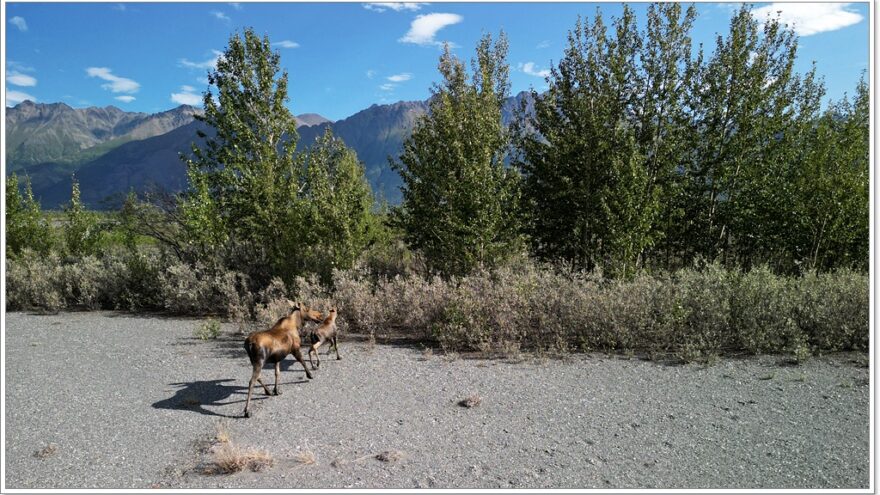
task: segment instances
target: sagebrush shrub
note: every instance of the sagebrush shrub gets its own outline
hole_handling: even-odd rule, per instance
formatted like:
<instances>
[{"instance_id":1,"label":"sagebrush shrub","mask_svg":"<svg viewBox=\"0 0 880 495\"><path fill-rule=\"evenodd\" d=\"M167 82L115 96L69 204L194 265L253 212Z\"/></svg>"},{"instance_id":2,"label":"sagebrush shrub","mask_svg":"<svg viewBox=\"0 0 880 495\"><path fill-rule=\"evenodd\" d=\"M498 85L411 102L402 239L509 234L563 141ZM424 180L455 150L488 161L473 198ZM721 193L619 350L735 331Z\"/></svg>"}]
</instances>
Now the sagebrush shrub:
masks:
<instances>
[{"instance_id":1,"label":"sagebrush shrub","mask_svg":"<svg viewBox=\"0 0 880 495\"><path fill-rule=\"evenodd\" d=\"M50 311L57 311L65 307L60 281L62 272L61 261L58 255L53 253L46 256L37 253L29 249L24 249L18 258L7 258L6 269L6 302L8 310L32 309Z\"/></svg>"},{"instance_id":2,"label":"sagebrush shrub","mask_svg":"<svg viewBox=\"0 0 880 495\"><path fill-rule=\"evenodd\" d=\"M515 354L523 350L557 353L575 350L637 351L655 355L673 355L685 361L706 361L728 351L790 353L797 362L807 359L814 351L868 350L869 287L867 274L845 270L820 274L811 272L799 277L778 276L763 266L744 273L712 264L671 273L641 274L628 279L606 279L599 273L587 273L521 260L502 267L453 278L425 277L412 272L383 277L364 267L333 272L332 288L321 284L317 277L297 277L290 288L276 277L264 287L253 287L250 278L237 272L172 261L154 252L109 252L73 260L27 250L7 261L7 310L113 309L166 311L177 314L226 316L244 332L266 329L289 312L288 299L299 300L325 313L333 304L339 308L339 327L370 335L391 332L426 341L434 341L450 352L475 351L493 354Z\"/></svg>"},{"instance_id":3,"label":"sagebrush shrub","mask_svg":"<svg viewBox=\"0 0 880 495\"><path fill-rule=\"evenodd\" d=\"M848 270L840 270L835 272L821 274L810 272L804 275L797 283L797 302L794 313L794 317L798 325L806 335L807 342L813 347L827 351L844 350L867 350L869 343L869 331L868 327L870 304L869 281L865 275Z\"/></svg>"},{"instance_id":4,"label":"sagebrush shrub","mask_svg":"<svg viewBox=\"0 0 880 495\"><path fill-rule=\"evenodd\" d=\"M738 347L752 353L773 352L782 352L789 348L791 343L800 339L801 331L794 319L797 302L795 290L797 279L791 279L774 275L765 265L742 274L735 283L731 300L731 322L738 338Z\"/></svg>"}]
</instances>

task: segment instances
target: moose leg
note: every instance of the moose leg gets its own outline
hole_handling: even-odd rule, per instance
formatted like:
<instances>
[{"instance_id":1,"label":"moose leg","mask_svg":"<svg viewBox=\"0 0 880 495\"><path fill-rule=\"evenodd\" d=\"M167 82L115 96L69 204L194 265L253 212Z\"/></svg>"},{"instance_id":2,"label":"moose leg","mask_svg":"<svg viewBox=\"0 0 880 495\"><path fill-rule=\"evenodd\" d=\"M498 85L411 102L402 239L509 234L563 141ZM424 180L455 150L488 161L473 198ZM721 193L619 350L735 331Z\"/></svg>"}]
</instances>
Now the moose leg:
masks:
<instances>
[{"instance_id":1,"label":"moose leg","mask_svg":"<svg viewBox=\"0 0 880 495\"><path fill-rule=\"evenodd\" d=\"M336 358L337 360L341 360L341 358L339 354L337 338L335 335L332 339L333 347L335 350L336 354Z\"/></svg>"},{"instance_id":2,"label":"moose leg","mask_svg":"<svg viewBox=\"0 0 880 495\"><path fill-rule=\"evenodd\" d=\"M325 338L321 338L320 340L312 345L309 351L309 355L310 363L312 363L313 370L320 367L320 359L318 350L321 345L325 342ZM316 364L311 361L311 355L313 352L315 356Z\"/></svg>"},{"instance_id":3,"label":"moose leg","mask_svg":"<svg viewBox=\"0 0 880 495\"><path fill-rule=\"evenodd\" d=\"M279 387L280 371L280 361L279 361L275 363L275 380L274 395L281 395L281 391Z\"/></svg>"},{"instance_id":4,"label":"moose leg","mask_svg":"<svg viewBox=\"0 0 880 495\"><path fill-rule=\"evenodd\" d=\"M297 348L293 352L294 357L296 358L298 362L302 365L306 373L307 378L309 379L313 379L312 375L306 366L304 362L303 358L301 354L301 350Z\"/></svg>"},{"instance_id":5,"label":"moose leg","mask_svg":"<svg viewBox=\"0 0 880 495\"><path fill-rule=\"evenodd\" d=\"M250 417L249 410L249 406L255 382L259 379L262 383L259 376L262 368L262 363L254 363L254 366L252 376L249 382L248 390L244 412L242 416L246 418ZM267 391L268 394L268 388Z\"/></svg>"},{"instance_id":6,"label":"moose leg","mask_svg":"<svg viewBox=\"0 0 880 495\"><path fill-rule=\"evenodd\" d=\"M263 381L261 376L258 376L257 379L257 383L258 383L263 387L266 394L267 395L271 395L267 386L264 381Z\"/></svg>"}]
</instances>

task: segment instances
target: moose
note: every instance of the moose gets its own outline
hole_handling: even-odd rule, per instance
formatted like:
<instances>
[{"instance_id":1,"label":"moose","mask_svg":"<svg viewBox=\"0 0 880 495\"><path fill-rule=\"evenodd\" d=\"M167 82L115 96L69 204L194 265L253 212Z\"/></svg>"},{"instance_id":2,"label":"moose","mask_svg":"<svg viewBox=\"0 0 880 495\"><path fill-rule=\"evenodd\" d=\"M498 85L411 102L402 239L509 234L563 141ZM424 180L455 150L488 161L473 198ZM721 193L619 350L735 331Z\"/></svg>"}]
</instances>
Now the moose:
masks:
<instances>
[{"instance_id":1,"label":"moose","mask_svg":"<svg viewBox=\"0 0 880 495\"><path fill-rule=\"evenodd\" d=\"M250 417L249 406L255 382L259 382L264 389L267 395L272 395L260 376L265 363L273 363L275 367L275 378L274 395L282 395L279 387L280 371L280 362L291 353L303 367L309 380L313 377L304 362L301 352L301 341L299 332L305 319L317 322L322 322L322 314L303 305L299 302L288 301L290 311L289 315L279 319L269 330L254 332L245 339L244 346L253 367L253 372L249 383L246 403L243 415L246 418Z\"/></svg>"},{"instance_id":2,"label":"moose","mask_svg":"<svg viewBox=\"0 0 880 495\"><path fill-rule=\"evenodd\" d=\"M339 353L337 339L337 327L335 322L337 314L337 310L334 306L329 312L327 317L323 321L320 326L315 329L312 335L312 344L308 352L309 360L313 370L316 370L320 365L320 360L318 354L318 348L324 343L329 341L331 346L336 352L336 356L337 360L341 360ZM317 365L312 360L312 354L314 352ZM328 354L330 352L328 347Z\"/></svg>"}]
</instances>

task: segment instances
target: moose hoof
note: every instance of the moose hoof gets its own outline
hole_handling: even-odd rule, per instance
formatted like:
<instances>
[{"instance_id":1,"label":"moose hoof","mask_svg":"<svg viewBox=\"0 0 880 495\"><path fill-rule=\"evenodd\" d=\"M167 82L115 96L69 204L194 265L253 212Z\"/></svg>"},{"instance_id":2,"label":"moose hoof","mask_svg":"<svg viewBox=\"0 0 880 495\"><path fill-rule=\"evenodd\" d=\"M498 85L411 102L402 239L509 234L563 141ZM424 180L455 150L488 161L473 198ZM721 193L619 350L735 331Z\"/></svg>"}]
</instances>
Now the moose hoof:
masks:
<instances>
[{"instance_id":1,"label":"moose hoof","mask_svg":"<svg viewBox=\"0 0 880 495\"><path fill-rule=\"evenodd\" d=\"M245 410L243 414L243 418L250 418L250 414L249 411Z\"/></svg>"},{"instance_id":2,"label":"moose hoof","mask_svg":"<svg viewBox=\"0 0 880 495\"><path fill-rule=\"evenodd\" d=\"M273 391L273 395L278 396L282 395L282 392L280 390L276 389Z\"/></svg>"},{"instance_id":3,"label":"moose hoof","mask_svg":"<svg viewBox=\"0 0 880 495\"><path fill-rule=\"evenodd\" d=\"M311 380L312 378L313 380L313 376L309 373L307 373L307 378Z\"/></svg>"},{"instance_id":4,"label":"moose hoof","mask_svg":"<svg viewBox=\"0 0 880 495\"><path fill-rule=\"evenodd\" d=\"M341 360L341 357L337 356L336 360L338 361Z\"/></svg>"}]
</instances>

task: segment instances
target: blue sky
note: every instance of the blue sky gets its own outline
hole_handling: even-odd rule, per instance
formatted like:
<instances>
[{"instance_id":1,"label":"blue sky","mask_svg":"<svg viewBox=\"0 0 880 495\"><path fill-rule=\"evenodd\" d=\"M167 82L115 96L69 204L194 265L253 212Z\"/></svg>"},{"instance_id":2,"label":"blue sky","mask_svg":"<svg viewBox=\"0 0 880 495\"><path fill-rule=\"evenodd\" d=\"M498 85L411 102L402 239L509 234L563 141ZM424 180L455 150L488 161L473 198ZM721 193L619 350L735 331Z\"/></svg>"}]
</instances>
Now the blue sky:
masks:
<instances>
[{"instance_id":1,"label":"blue sky","mask_svg":"<svg viewBox=\"0 0 880 495\"><path fill-rule=\"evenodd\" d=\"M619 14L623 6L617 3L408 3L395 5L351 3L27 3L7 2L5 24L7 106L26 98L45 103L61 101L75 107L114 105L128 111L157 112L185 103L196 103L207 82L204 75L234 30L252 25L259 34L267 34L281 54L281 63L290 72L290 108L296 114L316 112L336 121L377 103L425 99L438 76L436 67L442 41L454 43L456 55L469 59L481 33L505 30L509 36L512 92L546 86L541 75L563 52L567 31L573 27L578 14L591 16L599 4L606 18ZM754 7L761 12L782 10L783 19L793 23L801 36L797 69L803 73L814 59L828 87L829 97L836 99L853 90L869 59L869 4L759 4ZM692 33L695 43L703 42L710 50L716 33L726 33L731 13L739 4L697 4L699 15ZM632 4L641 20L648 5Z\"/></svg>"}]
</instances>

